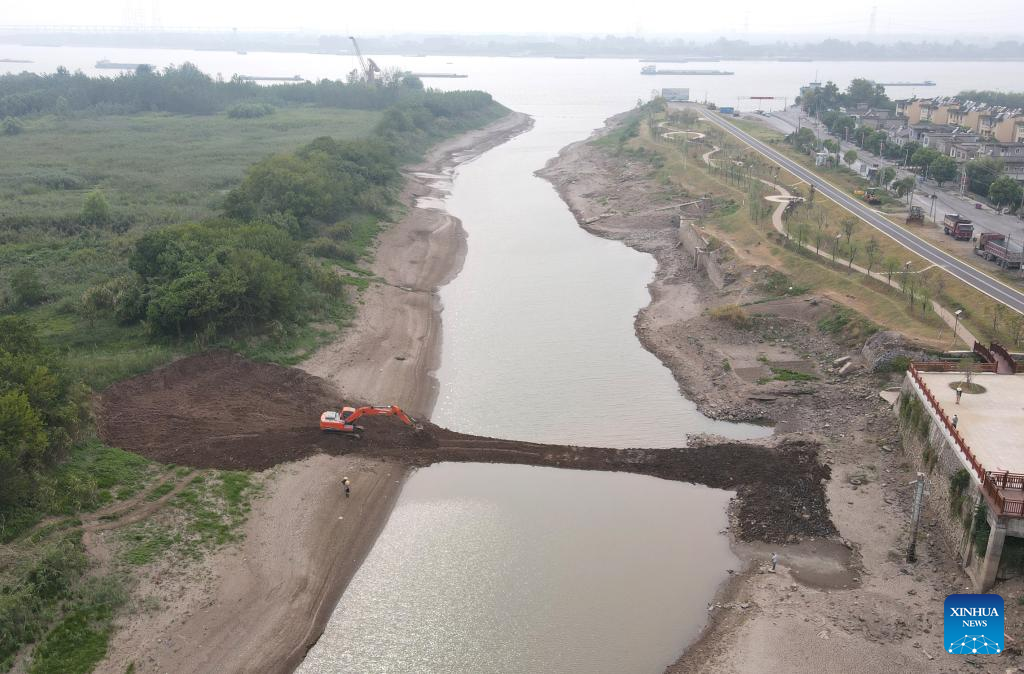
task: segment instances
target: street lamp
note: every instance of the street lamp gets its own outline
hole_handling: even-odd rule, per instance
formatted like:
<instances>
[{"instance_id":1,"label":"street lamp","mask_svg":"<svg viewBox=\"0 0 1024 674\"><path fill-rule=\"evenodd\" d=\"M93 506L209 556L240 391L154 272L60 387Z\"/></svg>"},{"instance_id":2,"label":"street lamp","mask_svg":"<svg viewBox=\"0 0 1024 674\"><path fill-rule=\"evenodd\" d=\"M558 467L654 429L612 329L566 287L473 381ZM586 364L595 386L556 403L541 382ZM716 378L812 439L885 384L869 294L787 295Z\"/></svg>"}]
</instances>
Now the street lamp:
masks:
<instances>
[{"instance_id":1,"label":"street lamp","mask_svg":"<svg viewBox=\"0 0 1024 674\"><path fill-rule=\"evenodd\" d=\"M957 328L959 319L963 312L963 309L957 309L954 313L955 321L953 329L953 340L951 346L951 350L955 345L957 334Z\"/></svg>"}]
</instances>

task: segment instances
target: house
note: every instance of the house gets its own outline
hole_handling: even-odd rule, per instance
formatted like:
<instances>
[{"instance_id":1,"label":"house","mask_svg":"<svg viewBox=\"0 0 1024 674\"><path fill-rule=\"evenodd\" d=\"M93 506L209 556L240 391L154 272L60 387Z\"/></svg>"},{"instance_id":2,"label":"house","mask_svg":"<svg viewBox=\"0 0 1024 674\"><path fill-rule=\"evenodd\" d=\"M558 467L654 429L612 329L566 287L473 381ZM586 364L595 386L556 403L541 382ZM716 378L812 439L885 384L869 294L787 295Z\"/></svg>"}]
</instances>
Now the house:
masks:
<instances>
[{"instance_id":1,"label":"house","mask_svg":"<svg viewBox=\"0 0 1024 674\"><path fill-rule=\"evenodd\" d=\"M874 109L870 108L860 114L858 120L860 125L877 130L887 128L891 123L895 122L895 114L892 110L884 109Z\"/></svg>"},{"instance_id":2,"label":"house","mask_svg":"<svg viewBox=\"0 0 1024 674\"><path fill-rule=\"evenodd\" d=\"M950 125L941 125L921 132L920 137L920 142L926 147L932 148L944 155L953 157L952 148L955 143L959 141L964 141L969 142L973 140L978 140L978 135Z\"/></svg>"},{"instance_id":3,"label":"house","mask_svg":"<svg viewBox=\"0 0 1024 674\"><path fill-rule=\"evenodd\" d=\"M1000 143L976 136L971 137L965 135L951 145L949 155L959 162L969 161L981 157L992 157L1000 159L1004 165L1004 174L1009 176L1020 182L1024 182L1024 143Z\"/></svg>"},{"instance_id":4,"label":"house","mask_svg":"<svg viewBox=\"0 0 1024 674\"><path fill-rule=\"evenodd\" d=\"M1021 126L1024 125L1024 111L1017 109L1005 110L997 114L993 119L993 130L992 135L998 141L1004 143L1020 142L1021 136Z\"/></svg>"},{"instance_id":5,"label":"house","mask_svg":"<svg viewBox=\"0 0 1024 674\"><path fill-rule=\"evenodd\" d=\"M689 88L661 88L661 95L667 102L685 102L689 101Z\"/></svg>"}]
</instances>

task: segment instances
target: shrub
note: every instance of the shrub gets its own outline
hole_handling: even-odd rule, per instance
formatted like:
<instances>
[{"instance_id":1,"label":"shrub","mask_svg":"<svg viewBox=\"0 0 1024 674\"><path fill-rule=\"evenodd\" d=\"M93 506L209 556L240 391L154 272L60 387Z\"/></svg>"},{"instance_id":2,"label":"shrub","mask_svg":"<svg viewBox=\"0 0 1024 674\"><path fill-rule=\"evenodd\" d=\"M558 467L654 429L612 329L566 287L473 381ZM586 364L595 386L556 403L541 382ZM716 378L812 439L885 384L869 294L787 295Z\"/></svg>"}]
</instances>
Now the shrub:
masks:
<instances>
[{"instance_id":1,"label":"shrub","mask_svg":"<svg viewBox=\"0 0 1024 674\"><path fill-rule=\"evenodd\" d=\"M24 130L24 125L18 118L9 116L4 118L2 124L1 123L3 134L11 136L19 134Z\"/></svg>"},{"instance_id":2,"label":"shrub","mask_svg":"<svg viewBox=\"0 0 1024 674\"><path fill-rule=\"evenodd\" d=\"M228 109L228 116L235 119L256 118L267 116L274 112L274 107L265 103L239 103Z\"/></svg>"},{"instance_id":3,"label":"shrub","mask_svg":"<svg viewBox=\"0 0 1024 674\"><path fill-rule=\"evenodd\" d=\"M714 319L729 323L738 328L747 328L750 324L750 320L747 314L743 308L734 304L731 304L713 308L709 311L709 315Z\"/></svg>"},{"instance_id":4,"label":"shrub","mask_svg":"<svg viewBox=\"0 0 1024 674\"><path fill-rule=\"evenodd\" d=\"M320 238L311 243L310 249L313 255L320 257L352 263L356 262L359 257L358 253L349 245L345 242L338 242L325 238Z\"/></svg>"},{"instance_id":5,"label":"shrub","mask_svg":"<svg viewBox=\"0 0 1024 674\"><path fill-rule=\"evenodd\" d=\"M111 213L109 205L102 191L98 190L93 190L86 198L80 217L82 224L88 226L105 226L109 224L111 220Z\"/></svg>"},{"instance_id":6,"label":"shrub","mask_svg":"<svg viewBox=\"0 0 1024 674\"><path fill-rule=\"evenodd\" d=\"M13 274L10 282L15 306L20 307L31 307L42 303L48 299L49 295L38 274L32 267L22 267Z\"/></svg>"}]
</instances>

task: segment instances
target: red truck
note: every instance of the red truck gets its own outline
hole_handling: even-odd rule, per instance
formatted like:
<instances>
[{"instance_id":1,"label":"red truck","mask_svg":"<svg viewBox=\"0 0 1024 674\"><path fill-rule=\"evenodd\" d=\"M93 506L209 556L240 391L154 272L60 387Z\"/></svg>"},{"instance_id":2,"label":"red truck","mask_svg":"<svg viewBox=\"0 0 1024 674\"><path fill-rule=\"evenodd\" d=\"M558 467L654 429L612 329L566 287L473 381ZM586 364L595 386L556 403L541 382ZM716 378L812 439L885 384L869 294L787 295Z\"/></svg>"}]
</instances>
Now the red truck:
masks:
<instances>
[{"instance_id":1,"label":"red truck","mask_svg":"<svg viewBox=\"0 0 1024 674\"><path fill-rule=\"evenodd\" d=\"M971 220L964 218L958 214L952 214L946 213L943 222L943 230L945 235L952 236L955 240L969 241L973 236L974 228Z\"/></svg>"},{"instance_id":2,"label":"red truck","mask_svg":"<svg viewBox=\"0 0 1024 674\"><path fill-rule=\"evenodd\" d=\"M989 261L993 261L1005 268L1010 269L1020 268L1024 254L1020 243L1011 242L1004 234L996 233L984 233L979 235L975 249L975 253Z\"/></svg>"}]
</instances>

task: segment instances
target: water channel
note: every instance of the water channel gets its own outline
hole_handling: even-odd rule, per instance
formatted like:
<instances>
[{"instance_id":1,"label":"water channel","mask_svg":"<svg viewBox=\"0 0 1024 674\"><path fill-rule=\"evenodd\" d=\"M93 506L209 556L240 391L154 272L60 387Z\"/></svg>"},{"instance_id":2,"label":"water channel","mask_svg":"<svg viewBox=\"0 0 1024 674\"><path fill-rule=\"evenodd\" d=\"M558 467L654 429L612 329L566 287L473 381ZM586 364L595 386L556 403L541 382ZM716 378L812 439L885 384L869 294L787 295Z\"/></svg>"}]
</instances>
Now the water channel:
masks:
<instances>
[{"instance_id":1,"label":"water channel","mask_svg":"<svg viewBox=\"0 0 1024 674\"><path fill-rule=\"evenodd\" d=\"M484 464L440 464L418 471L409 479L385 529L340 602L326 630L299 670L302 674L379 672L417 674L428 672L609 674L661 672L699 632L706 618L706 608L726 570L737 566L722 530L729 492L637 475Z\"/></svg>"}]
</instances>

